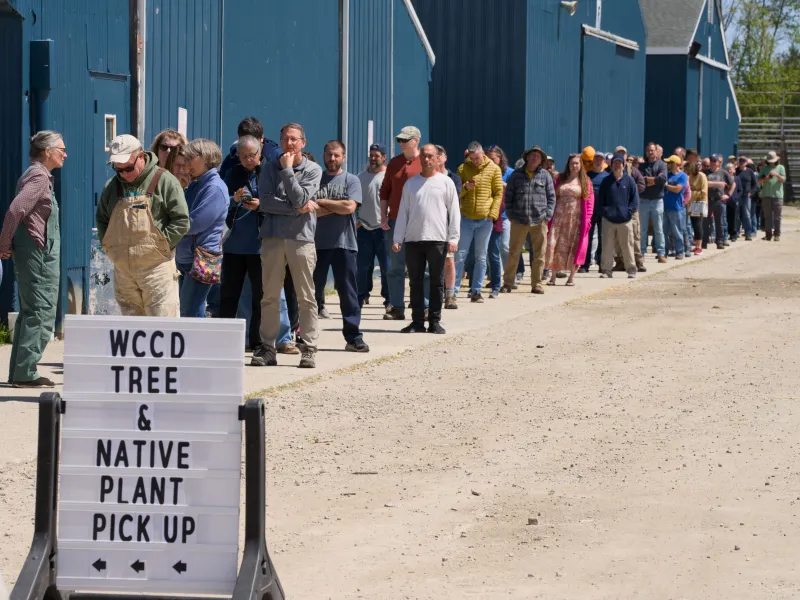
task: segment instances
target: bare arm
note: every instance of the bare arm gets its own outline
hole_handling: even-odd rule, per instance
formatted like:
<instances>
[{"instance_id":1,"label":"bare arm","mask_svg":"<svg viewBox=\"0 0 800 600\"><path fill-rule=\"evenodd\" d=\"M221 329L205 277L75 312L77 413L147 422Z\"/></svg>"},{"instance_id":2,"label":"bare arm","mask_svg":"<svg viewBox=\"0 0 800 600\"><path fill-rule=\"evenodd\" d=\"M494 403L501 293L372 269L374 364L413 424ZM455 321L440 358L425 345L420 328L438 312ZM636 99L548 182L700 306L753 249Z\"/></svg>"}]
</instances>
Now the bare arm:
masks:
<instances>
[{"instance_id":1,"label":"bare arm","mask_svg":"<svg viewBox=\"0 0 800 600\"><path fill-rule=\"evenodd\" d=\"M316 199L316 202L320 208L325 210L327 214L336 214L345 215L352 214L355 210L358 204L353 200L341 200L323 199ZM320 214L319 209L317 212L317 216L325 216Z\"/></svg>"}]
</instances>

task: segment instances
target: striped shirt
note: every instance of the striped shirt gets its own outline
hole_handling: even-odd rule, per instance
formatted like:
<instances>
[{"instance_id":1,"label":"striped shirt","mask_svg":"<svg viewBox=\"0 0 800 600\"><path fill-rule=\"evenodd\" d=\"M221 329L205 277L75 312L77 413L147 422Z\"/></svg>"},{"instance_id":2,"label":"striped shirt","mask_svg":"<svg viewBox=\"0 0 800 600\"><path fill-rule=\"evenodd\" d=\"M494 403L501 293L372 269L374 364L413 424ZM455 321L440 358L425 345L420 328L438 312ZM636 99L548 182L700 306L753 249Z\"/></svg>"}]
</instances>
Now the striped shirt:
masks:
<instances>
[{"instance_id":1,"label":"striped shirt","mask_svg":"<svg viewBox=\"0 0 800 600\"><path fill-rule=\"evenodd\" d=\"M19 192L7 210L0 235L0 254L12 250L13 237L19 224L22 223L35 243L42 249L45 245L47 221L52 211L52 193L53 177L45 167L38 163L33 163L34 167L20 179L18 186Z\"/></svg>"}]
</instances>

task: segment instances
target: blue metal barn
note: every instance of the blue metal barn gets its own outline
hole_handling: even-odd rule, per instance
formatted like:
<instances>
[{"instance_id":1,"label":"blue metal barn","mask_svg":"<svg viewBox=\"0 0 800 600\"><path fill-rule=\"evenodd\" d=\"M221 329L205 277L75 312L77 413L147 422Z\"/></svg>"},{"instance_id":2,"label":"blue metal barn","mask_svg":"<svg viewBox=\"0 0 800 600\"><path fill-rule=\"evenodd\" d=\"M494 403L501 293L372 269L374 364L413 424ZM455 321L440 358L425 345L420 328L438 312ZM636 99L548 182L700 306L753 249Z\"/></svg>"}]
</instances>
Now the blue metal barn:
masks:
<instances>
[{"instance_id":1,"label":"blue metal barn","mask_svg":"<svg viewBox=\"0 0 800 600\"><path fill-rule=\"evenodd\" d=\"M641 0L648 28L645 138L661 144L667 153L677 146L697 148L703 155L719 153L725 156L738 154L738 131L741 117L730 73L731 66L725 39L720 0L672 0L667 10L663 0Z\"/></svg>"},{"instance_id":2,"label":"blue metal barn","mask_svg":"<svg viewBox=\"0 0 800 600\"><path fill-rule=\"evenodd\" d=\"M456 162L470 140L502 145L513 161L524 148L537 143L556 159L559 170L569 154L589 145L599 150L612 150L621 143L633 151L641 146L644 129L644 99L646 30L638 0L579 0L570 15L570 4L555 0L505 0L499 3L476 0L413 0L437 57L431 88L431 137L451 149L450 155Z\"/></svg>"},{"instance_id":3,"label":"blue metal barn","mask_svg":"<svg viewBox=\"0 0 800 600\"><path fill-rule=\"evenodd\" d=\"M392 148L393 136L402 125L415 124L427 133L429 81L435 58L410 0L300 0L290 3L237 0L0 0L0 148L0 217L13 199L16 181L27 164L28 137L37 130L48 127L63 132L69 156L64 169L56 173L57 196L62 208L62 288L60 314L85 312L88 305L90 251L96 201L111 172L105 164L110 136L129 132L137 135L147 147L162 128L179 128L179 114L184 115L188 138L207 137L226 147L235 140L237 123L245 116L256 116L263 122L266 136L277 139L281 124L296 120L306 127L309 149L320 161L324 142L344 138L349 148L349 171L358 172L366 161L369 141L381 142ZM31 42L52 39L50 69L54 76L49 90L35 90L31 84ZM6 261L0 295L0 320L17 305L11 261ZM45 99L45 121L37 112L33 98Z\"/></svg>"}]
</instances>

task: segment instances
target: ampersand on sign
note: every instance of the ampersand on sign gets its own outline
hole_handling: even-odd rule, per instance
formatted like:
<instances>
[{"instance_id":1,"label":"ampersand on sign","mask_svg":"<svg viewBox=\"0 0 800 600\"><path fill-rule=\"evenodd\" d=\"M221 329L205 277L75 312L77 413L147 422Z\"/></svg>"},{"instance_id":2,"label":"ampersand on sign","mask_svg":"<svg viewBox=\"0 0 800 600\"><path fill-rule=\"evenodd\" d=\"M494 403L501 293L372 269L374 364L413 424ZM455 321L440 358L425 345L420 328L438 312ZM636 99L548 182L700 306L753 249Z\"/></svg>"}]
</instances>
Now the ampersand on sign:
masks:
<instances>
[{"instance_id":1,"label":"ampersand on sign","mask_svg":"<svg viewBox=\"0 0 800 600\"><path fill-rule=\"evenodd\" d=\"M139 406L139 416L137 424L140 431L151 431L151 420L147 418L145 413L149 408L147 404L143 404Z\"/></svg>"}]
</instances>

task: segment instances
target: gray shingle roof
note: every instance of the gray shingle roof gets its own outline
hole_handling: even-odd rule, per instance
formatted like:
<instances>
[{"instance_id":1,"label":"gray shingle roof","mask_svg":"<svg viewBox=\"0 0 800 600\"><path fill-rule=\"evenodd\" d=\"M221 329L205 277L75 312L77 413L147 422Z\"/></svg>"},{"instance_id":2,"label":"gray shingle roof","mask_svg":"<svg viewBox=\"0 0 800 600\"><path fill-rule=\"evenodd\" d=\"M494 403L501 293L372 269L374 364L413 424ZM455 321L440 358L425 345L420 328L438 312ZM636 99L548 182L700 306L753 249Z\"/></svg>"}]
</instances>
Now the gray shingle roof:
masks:
<instances>
[{"instance_id":1,"label":"gray shingle roof","mask_svg":"<svg viewBox=\"0 0 800 600\"><path fill-rule=\"evenodd\" d=\"M692 40L699 17L705 5L705 0L640 0L641 5L648 31L647 48L666 48L683 47L688 48Z\"/></svg>"}]
</instances>

